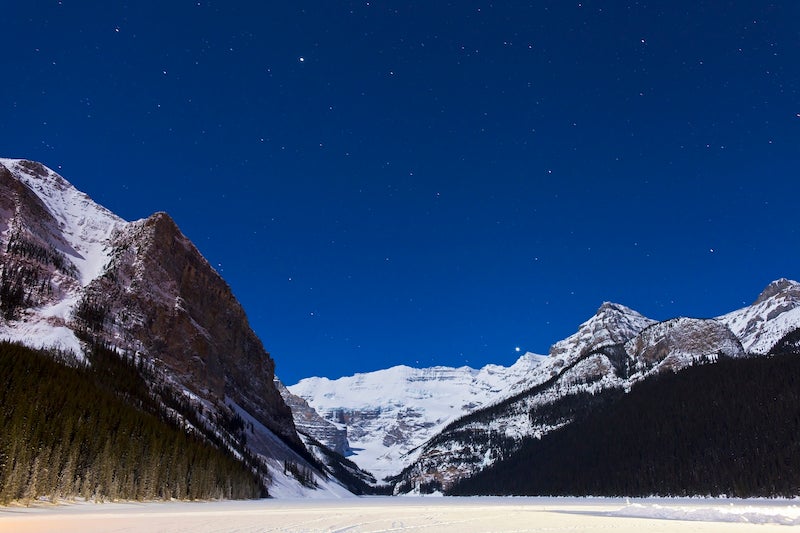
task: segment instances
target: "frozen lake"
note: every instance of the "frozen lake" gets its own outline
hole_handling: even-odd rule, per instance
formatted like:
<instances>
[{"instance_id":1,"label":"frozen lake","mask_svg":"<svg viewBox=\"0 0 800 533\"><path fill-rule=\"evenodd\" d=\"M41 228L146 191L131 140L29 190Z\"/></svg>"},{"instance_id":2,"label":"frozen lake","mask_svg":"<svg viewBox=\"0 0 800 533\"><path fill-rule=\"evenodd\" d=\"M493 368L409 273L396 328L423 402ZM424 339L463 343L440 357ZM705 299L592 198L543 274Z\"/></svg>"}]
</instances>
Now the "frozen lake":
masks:
<instances>
[{"instance_id":1,"label":"frozen lake","mask_svg":"<svg viewBox=\"0 0 800 533\"><path fill-rule=\"evenodd\" d=\"M400 531L506 532L617 531L621 532L726 531L789 532L787 525L800 525L800 500L639 499L569 498L376 498L336 500L273 500L195 503L88 503L0 508L0 532L185 532L202 533L225 532L377 532Z\"/></svg>"}]
</instances>

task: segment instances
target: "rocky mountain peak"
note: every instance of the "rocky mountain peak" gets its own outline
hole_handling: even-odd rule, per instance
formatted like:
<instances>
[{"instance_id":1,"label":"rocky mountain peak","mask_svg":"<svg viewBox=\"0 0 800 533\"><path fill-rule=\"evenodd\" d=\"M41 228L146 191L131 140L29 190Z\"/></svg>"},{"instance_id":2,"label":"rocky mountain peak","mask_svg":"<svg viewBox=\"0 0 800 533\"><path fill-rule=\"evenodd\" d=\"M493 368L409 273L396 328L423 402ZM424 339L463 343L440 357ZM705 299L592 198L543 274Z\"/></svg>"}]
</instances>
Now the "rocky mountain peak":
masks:
<instances>
[{"instance_id":1,"label":"rocky mountain peak","mask_svg":"<svg viewBox=\"0 0 800 533\"><path fill-rule=\"evenodd\" d=\"M763 290L755 301L753 305L756 305L764 302L778 295L784 295L793 298L800 299L800 283L786 278L781 278L772 282Z\"/></svg>"},{"instance_id":2,"label":"rocky mountain peak","mask_svg":"<svg viewBox=\"0 0 800 533\"><path fill-rule=\"evenodd\" d=\"M605 346L623 344L635 336L654 321L623 305L605 301L599 308L593 317L580 325L576 333L552 346L549 353L551 357L564 356L576 357L598 348Z\"/></svg>"}]
</instances>

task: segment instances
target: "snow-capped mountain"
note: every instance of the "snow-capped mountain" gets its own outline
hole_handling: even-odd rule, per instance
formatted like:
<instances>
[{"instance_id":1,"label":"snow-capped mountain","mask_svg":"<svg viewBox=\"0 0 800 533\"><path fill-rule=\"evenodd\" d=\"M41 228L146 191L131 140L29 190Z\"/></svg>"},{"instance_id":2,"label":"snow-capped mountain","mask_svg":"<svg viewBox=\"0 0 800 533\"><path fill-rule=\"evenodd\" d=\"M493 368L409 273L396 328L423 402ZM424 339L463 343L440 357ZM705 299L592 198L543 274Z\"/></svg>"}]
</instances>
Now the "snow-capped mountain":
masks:
<instances>
[{"instance_id":1,"label":"snow-capped mountain","mask_svg":"<svg viewBox=\"0 0 800 533\"><path fill-rule=\"evenodd\" d=\"M675 372L692 365L715 362L720 357L737 358L749 353L767 353L777 342L800 327L800 284L785 279L771 283L753 305L715 319L677 318L658 323L625 306L607 302L571 336L553 345L548 357L534 356L535 364L521 364L526 357L505 372L496 370L491 388L478 386L480 401L468 402L480 380L468 378L473 369L413 369L401 367L331 381L323 378L309 378L290 388L325 418L348 430L355 453L352 458L357 464L382 476L402 468L402 473L392 479L397 491L443 488L514 452L523 438L540 437L572 421L579 414L606 400L605 391L627 392L636 383L663 372ZM432 424L441 409L457 404L459 398L462 408ZM416 388L419 381L425 382L424 395ZM398 433L407 436L402 441L395 438Z\"/></svg>"},{"instance_id":2,"label":"snow-capped mountain","mask_svg":"<svg viewBox=\"0 0 800 533\"><path fill-rule=\"evenodd\" d=\"M403 366L333 380L318 377L305 379L287 389L302 398L326 420L346 431L354 462L380 479L397 474L415 457L415 450L452 420L489 403L502 395L525 389L545 357L527 353L511 366L488 365L480 369L441 367L419 369ZM314 434L316 438L331 446L324 435ZM300 427L299 416L295 411L295 421Z\"/></svg>"},{"instance_id":3,"label":"snow-capped mountain","mask_svg":"<svg viewBox=\"0 0 800 533\"><path fill-rule=\"evenodd\" d=\"M249 325L245 313L228 286L165 212L128 223L100 206L42 164L24 160L0 159L0 339L16 341L37 348L57 348L66 362L88 364L92 345L105 346L150 371L152 392L185 426L222 442L238 457L246 451L260 458L264 479L272 478L274 495L298 495L310 492L285 472L285 460L317 469L297 433L291 413L274 384L274 363ZM225 421L239 419L248 422L249 434ZM317 484L340 495L348 492L323 481Z\"/></svg>"},{"instance_id":4,"label":"snow-capped mountain","mask_svg":"<svg viewBox=\"0 0 800 533\"><path fill-rule=\"evenodd\" d=\"M601 346L620 345L655 322L624 306L605 302L591 319L580 325L576 333L552 346L549 357L527 353L511 366L488 365L480 369L439 367L417 369L404 366L332 380L324 378L307 378L288 388L291 392L301 397L324 418L347 431L354 462L380 479L395 475L414 462L423 450L421 446L458 418L544 383L564 373L566 382L570 379L584 380L589 373L606 372L594 367L595 361L584 361L573 371L565 373L565 368L576 364L581 357ZM518 436L526 433L528 425L507 420L509 434L516 430ZM323 435L319 439L327 443Z\"/></svg>"},{"instance_id":5,"label":"snow-capped mountain","mask_svg":"<svg viewBox=\"0 0 800 533\"><path fill-rule=\"evenodd\" d=\"M274 362L250 328L244 312L228 286L165 212L128 223L101 207L41 163L0 158L0 339L61 350L56 355L69 364L91 364L92 345L108 347L128 362L146 368L152 395L187 429L210 438L237 456L254 455L263 478L271 478L271 495L346 495L350 493L334 479L344 472L357 491L376 481L358 467L372 472L379 481L389 476L397 492L446 487L519 449L522 439L541 437L650 377L719 359L800 347L800 283L782 278L770 284L752 305L713 319L678 318L658 323L624 306L607 302L571 336L554 344L547 357L527 353L511 366L410 368L403 366L338 379L308 378L284 390L274 378ZM354 465L330 450L351 455Z\"/></svg>"}]
</instances>

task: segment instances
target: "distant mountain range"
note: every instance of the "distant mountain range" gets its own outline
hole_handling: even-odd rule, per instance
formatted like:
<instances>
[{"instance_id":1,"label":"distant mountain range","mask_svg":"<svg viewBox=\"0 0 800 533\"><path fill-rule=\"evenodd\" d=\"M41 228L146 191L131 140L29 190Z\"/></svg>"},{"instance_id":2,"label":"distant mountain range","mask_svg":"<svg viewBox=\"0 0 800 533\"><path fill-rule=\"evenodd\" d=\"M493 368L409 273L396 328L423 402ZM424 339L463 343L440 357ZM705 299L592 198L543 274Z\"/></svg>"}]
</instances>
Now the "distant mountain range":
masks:
<instances>
[{"instance_id":1,"label":"distant mountain range","mask_svg":"<svg viewBox=\"0 0 800 533\"><path fill-rule=\"evenodd\" d=\"M711 320L681 317L657 323L620 304L606 303L570 337L555 343L547 356L527 353L511 366L488 365L480 369L439 367L418 369L402 366L338 379L308 378L286 388L275 376L275 366L226 283L164 212L131 223L102 208L53 171L32 161L0 159L0 340L20 343L41 353L1 341L0 424L0 502L43 495L130 498L296 496L421 492L521 494L692 494L783 495L800 493L799 439L800 413L795 363L800 347L800 284L784 278L770 283L751 305ZM760 402L756 408L721 397L749 389ZM596 441L608 456L607 468L599 468L585 444ZM648 418L642 407L659 410L659 398L669 399L662 417ZM705 437L698 423L720 428L714 433L732 444ZM637 451L638 443L655 435L649 454ZM749 460L754 452L777 458L770 462ZM650 472L639 484L629 480L640 471ZM701 401L713 409L691 408ZM697 442L691 451L679 443ZM702 465L715 465L718 477Z\"/></svg>"},{"instance_id":2,"label":"distant mountain range","mask_svg":"<svg viewBox=\"0 0 800 533\"><path fill-rule=\"evenodd\" d=\"M539 439L573 422L578 416L589 412L610 398L604 391L630 391L635 385L661 375L725 359L789 351L796 347L800 320L800 283L782 278L769 284L752 305L713 319L676 318L662 322L653 321L624 306L606 302L573 335L553 345L547 357L527 353L509 368L490 365L482 369L437 367L426 369L401 367L332 380L310 377L287 389L302 398L326 420L347 434L354 462L385 479L396 492L446 490L458 482L514 455L529 438Z\"/></svg>"}]
</instances>

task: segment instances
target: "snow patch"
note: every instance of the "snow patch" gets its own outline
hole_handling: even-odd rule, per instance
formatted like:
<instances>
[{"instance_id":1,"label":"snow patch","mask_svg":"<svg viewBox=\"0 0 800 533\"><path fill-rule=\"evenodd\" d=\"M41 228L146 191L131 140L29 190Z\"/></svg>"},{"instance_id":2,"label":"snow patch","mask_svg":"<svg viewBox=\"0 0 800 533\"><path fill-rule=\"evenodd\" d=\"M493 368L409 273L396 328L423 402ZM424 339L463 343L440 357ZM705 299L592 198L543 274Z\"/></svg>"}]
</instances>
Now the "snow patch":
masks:
<instances>
[{"instance_id":1,"label":"snow patch","mask_svg":"<svg viewBox=\"0 0 800 533\"><path fill-rule=\"evenodd\" d=\"M652 519L730 523L800 525L800 507L793 505L743 505L734 503L713 505L682 505L678 506L658 504L641 504L637 503L629 505L618 511L607 513L607 516L646 518Z\"/></svg>"}]
</instances>

